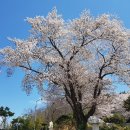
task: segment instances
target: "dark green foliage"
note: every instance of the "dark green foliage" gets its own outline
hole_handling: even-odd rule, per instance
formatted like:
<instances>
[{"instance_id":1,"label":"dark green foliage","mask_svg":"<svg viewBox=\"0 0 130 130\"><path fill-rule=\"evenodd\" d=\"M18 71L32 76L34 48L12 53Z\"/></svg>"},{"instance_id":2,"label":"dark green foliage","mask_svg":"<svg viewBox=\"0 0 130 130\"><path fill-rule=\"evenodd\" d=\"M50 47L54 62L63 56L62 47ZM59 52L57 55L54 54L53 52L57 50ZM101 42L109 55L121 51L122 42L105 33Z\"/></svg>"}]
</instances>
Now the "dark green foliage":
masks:
<instances>
[{"instance_id":1,"label":"dark green foliage","mask_svg":"<svg viewBox=\"0 0 130 130\"><path fill-rule=\"evenodd\" d=\"M111 123L109 124L103 124L100 128L100 130L130 130L130 128L126 126L125 125L126 120L125 119L121 114L117 113L116 113L112 116L104 118L104 121L107 123Z\"/></svg>"},{"instance_id":2,"label":"dark green foliage","mask_svg":"<svg viewBox=\"0 0 130 130\"><path fill-rule=\"evenodd\" d=\"M73 117L69 115L63 115L61 116L57 119L55 123L58 124L66 123L73 120Z\"/></svg>"},{"instance_id":3,"label":"dark green foliage","mask_svg":"<svg viewBox=\"0 0 130 130\"><path fill-rule=\"evenodd\" d=\"M123 105L126 110L126 111L130 111L130 96L124 101L124 105Z\"/></svg>"},{"instance_id":4,"label":"dark green foliage","mask_svg":"<svg viewBox=\"0 0 130 130\"><path fill-rule=\"evenodd\" d=\"M19 130L32 130L33 129L33 125L30 125L30 117L28 116L24 117L20 117L13 119L11 123L12 123L12 130L17 130L17 126Z\"/></svg>"},{"instance_id":5,"label":"dark green foliage","mask_svg":"<svg viewBox=\"0 0 130 130\"><path fill-rule=\"evenodd\" d=\"M121 115L117 113L112 116L104 118L104 121L107 123L113 123L122 125L126 122L125 118Z\"/></svg>"},{"instance_id":6,"label":"dark green foliage","mask_svg":"<svg viewBox=\"0 0 130 130\"><path fill-rule=\"evenodd\" d=\"M14 115L13 111L12 113L8 107L3 108L5 107L2 107L4 106L0 107L0 116L7 117L13 116Z\"/></svg>"},{"instance_id":7,"label":"dark green foliage","mask_svg":"<svg viewBox=\"0 0 130 130\"><path fill-rule=\"evenodd\" d=\"M7 107L5 107L1 106L0 109L0 116L4 117L3 118L4 129L6 126L6 121L7 117L10 117L14 115L14 113L10 111L11 110Z\"/></svg>"},{"instance_id":8,"label":"dark green foliage","mask_svg":"<svg viewBox=\"0 0 130 130\"><path fill-rule=\"evenodd\" d=\"M101 126L100 129L101 130L115 130L113 126L109 126L105 124Z\"/></svg>"},{"instance_id":9,"label":"dark green foliage","mask_svg":"<svg viewBox=\"0 0 130 130\"><path fill-rule=\"evenodd\" d=\"M73 128L74 128L75 123L72 115L71 114L67 115L63 115L61 116L55 121L54 126L55 130L61 129L60 130L64 129L64 127L66 127L70 130Z\"/></svg>"},{"instance_id":10,"label":"dark green foliage","mask_svg":"<svg viewBox=\"0 0 130 130\"><path fill-rule=\"evenodd\" d=\"M125 91L123 91L118 94L126 94L128 92Z\"/></svg>"},{"instance_id":11,"label":"dark green foliage","mask_svg":"<svg viewBox=\"0 0 130 130\"><path fill-rule=\"evenodd\" d=\"M41 130L39 129L43 128L47 126L44 122L43 116L37 112L37 116L35 121L34 118L35 117L31 115L33 114L26 114L23 116L13 119L11 123L12 125L12 129L10 130L18 130L16 129L21 130L33 130L35 125L35 130Z\"/></svg>"},{"instance_id":12,"label":"dark green foliage","mask_svg":"<svg viewBox=\"0 0 130 130\"><path fill-rule=\"evenodd\" d=\"M130 128L126 126L123 126L125 127L115 124L113 124L109 126L105 124L101 126L100 129L101 130L130 130Z\"/></svg>"}]
</instances>

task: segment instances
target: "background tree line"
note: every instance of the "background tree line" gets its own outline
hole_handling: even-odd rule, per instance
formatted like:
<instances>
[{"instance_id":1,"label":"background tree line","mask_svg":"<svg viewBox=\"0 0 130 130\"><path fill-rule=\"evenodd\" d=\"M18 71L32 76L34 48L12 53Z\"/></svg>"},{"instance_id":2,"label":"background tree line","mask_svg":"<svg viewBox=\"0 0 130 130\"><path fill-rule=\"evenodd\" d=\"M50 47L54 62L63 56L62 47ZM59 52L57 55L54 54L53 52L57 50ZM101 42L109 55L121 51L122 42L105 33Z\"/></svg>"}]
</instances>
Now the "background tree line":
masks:
<instances>
[{"instance_id":1,"label":"background tree line","mask_svg":"<svg viewBox=\"0 0 130 130\"><path fill-rule=\"evenodd\" d=\"M24 129L30 130L34 129L34 123L36 127L36 130L44 129L45 128L47 129L49 122L52 121L54 122L54 129L59 130L66 130L67 128L70 130L74 129L75 130L75 121L72 112L71 108L69 108L69 105L61 100L55 100L55 102L51 102L45 107L47 108L40 108L35 111L35 110L30 109L22 116L12 119L10 126L8 126L7 127L6 122L4 122L4 129L15 130L26 130ZM121 110L120 108L120 112L116 110L110 115L109 116L105 116L101 118L104 122L100 127L101 130L123 130L130 130L130 128L125 124L130 122L130 114L126 116L125 117L124 110L121 115L122 108ZM1 116L6 117L10 117L14 115L14 113L10 111L11 110L7 107L2 107L1 106L0 111ZM128 112L130 111L130 96L128 96L128 98L124 101L123 102L123 106L122 106L125 111ZM89 125L88 126L91 130L91 125ZM5 120L3 117L3 121L5 121ZM62 108L61 106L62 104ZM36 117L36 121L35 119Z\"/></svg>"}]
</instances>

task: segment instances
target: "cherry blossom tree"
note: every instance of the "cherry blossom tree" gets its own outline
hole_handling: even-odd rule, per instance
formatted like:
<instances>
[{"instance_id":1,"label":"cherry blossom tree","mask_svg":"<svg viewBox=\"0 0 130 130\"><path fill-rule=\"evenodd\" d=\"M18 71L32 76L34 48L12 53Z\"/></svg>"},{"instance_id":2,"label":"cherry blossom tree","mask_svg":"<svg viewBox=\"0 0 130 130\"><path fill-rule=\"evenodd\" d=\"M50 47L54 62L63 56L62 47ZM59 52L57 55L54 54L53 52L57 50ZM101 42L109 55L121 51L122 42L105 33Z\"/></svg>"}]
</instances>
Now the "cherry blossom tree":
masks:
<instances>
[{"instance_id":1,"label":"cherry blossom tree","mask_svg":"<svg viewBox=\"0 0 130 130\"><path fill-rule=\"evenodd\" d=\"M61 15L58 15L56 9L54 9L45 17L37 16L33 18L27 18L27 22L31 25L30 35L27 40L15 39L9 39L16 45L12 47L7 47L0 50L1 56L2 54L1 64L13 68L17 67L23 69L25 75L23 81L23 87L26 92L30 93L33 87L37 86L38 90L42 96L51 97L57 97L61 98L65 97L68 103L72 109L74 118L76 122L76 130L85 130L86 124L88 122L88 118L94 114L100 107L106 103L111 102L112 98L110 98L116 82L122 82L129 86L130 80L130 48L129 37L130 35L129 30L126 29L118 19L110 15L104 14L95 18L87 11L83 11L80 16L81 17L68 21L64 21Z\"/></svg>"}]
</instances>

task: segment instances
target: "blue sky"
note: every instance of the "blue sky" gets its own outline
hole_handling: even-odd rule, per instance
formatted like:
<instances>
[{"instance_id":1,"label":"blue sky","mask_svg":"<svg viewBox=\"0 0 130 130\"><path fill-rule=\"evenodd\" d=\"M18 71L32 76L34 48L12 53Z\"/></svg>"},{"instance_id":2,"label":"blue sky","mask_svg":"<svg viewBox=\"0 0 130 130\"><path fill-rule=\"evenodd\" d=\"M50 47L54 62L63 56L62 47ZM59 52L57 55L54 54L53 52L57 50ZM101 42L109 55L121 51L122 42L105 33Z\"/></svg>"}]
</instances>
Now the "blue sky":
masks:
<instances>
[{"instance_id":1,"label":"blue sky","mask_svg":"<svg viewBox=\"0 0 130 130\"><path fill-rule=\"evenodd\" d=\"M123 21L125 27L130 28L130 0L0 0L0 48L2 48L11 44L7 39L7 37L12 37L23 38L25 39L28 35L29 26L25 21L26 17L34 17L37 15L47 15L47 14L53 7L57 8L59 13L63 15L63 18L67 20L70 19L78 17L83 10L86 9L90 10L91 14L95 16L99 15L103 13L108 13L113 14L119 17L121 21ZM18 116L25 112L25 109L32 108L34 108L35 104L35 101L41 97L37 94L37 92L36 88L29 97L28 97L24 91L22 91L21 83L23 75L24 74L20 71L16 71L14 75L11 77L7 77L6 73L4 71L0 72L0 105L11 107L9 108L16 113L15 116Z\"/></svg>"}]
</instances>

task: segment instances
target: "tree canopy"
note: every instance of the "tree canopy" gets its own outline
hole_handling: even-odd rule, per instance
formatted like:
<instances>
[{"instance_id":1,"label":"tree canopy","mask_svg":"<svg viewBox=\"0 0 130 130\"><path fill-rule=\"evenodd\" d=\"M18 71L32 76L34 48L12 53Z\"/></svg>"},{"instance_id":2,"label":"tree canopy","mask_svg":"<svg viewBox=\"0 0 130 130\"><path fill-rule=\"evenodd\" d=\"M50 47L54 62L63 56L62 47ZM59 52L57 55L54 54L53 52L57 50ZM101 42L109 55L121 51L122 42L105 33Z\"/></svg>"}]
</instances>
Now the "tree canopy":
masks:
<instances>
[{"instance_id":1,"label":"tree canopy","mask_svg":"<svg viewBox=\"0 0 130 130\"><path fill-rule=\"evenodd\" d=\"M0 109L0 117L2 117L3 123L2 121L4 129L6 127L6 123L7 117L12 117L14 114L12 111L11 112L9 107L5 107L1 106Z\"/></svg>"},{"instance_id":2,"label":"tree canopy","mask_svg":"<svg viewBox=\"0 0 130 130\"><path fill-rule=\"evenodd\" d=\"M30 93L33 87L33 86L37 86L39 93L47 99L61 98L65 97L67 102L72 108L74 117L76 121L76 126L78 130L80 129L84 130L85 124L90 116L92 116L95 112L100 111L101 106L111 102L112 98L110 98L112 90L114 90L114 84L122 82L129 86L130 80L130 44L129 39L130 35L129 30L125 28L119 20L112 16L106 14L96 17L91 16L88 11L83 11L79 18L74 19L67 22L63 20L62 16L57 14L57 10L53 9L46 17L37 16L33 18L27 18L27 22L31 25L30 35L27 40L15 39L9 39L16 45L13 47L7 47L0 50L2 57L1 65L6 65L13 68L17 67L22 68L25 74L23 81L23 87L26 92Z\"/></svg>"},{"instance_id":3,"label":"tree canopy","mask_svg":"<svg viewBox=\"0 0 130 130\"><path fill-rule=\"evenodd\" d=\"M9 107L5 107L4 109L3 105L1 108L0 106L0 116L7 117L13 116L14 114L14 113L10 111Z\"/></svg>"}]
</instances>

